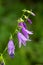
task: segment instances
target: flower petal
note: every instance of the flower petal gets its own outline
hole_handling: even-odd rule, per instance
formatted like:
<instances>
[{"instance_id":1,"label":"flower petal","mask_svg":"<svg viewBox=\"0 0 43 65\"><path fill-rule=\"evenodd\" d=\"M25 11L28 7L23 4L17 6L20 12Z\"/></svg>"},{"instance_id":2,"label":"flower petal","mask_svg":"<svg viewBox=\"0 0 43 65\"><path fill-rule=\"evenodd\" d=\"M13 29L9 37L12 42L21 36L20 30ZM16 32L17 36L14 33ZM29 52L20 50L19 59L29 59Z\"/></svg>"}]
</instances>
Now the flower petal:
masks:
<instances>
[{"instance_id":1,"label":"flower petal","mask_svg":"<svg viewBox=\"0 0 43 65\"><path fill-rule=\"evenodd\" d=\"M22 33L18 32L18 36L19 44L19 49L21 46L22 43L25 47L27 39Z\"/></svg>"},{"instance_id":2,"label":"flower petal","mask_svg":"<svg viewBox=\"0 0 43 65\"><path fill-rule=\"evenodd\" d=\"M27 23L23 22L24 27L27 28L26 24Z\"/></svg>"},{"instance_id":3,"label":"flower petal","mask_svg":"<svg viewBox=\"0 0 43 65\"><path fill-rule=\"evenodd\" d=\"M27 38L21 33L19 33L21 37L21 39L24 39L22 40L27 41Z\"/></svg>"},{"instance_id":4,"label":"flower petal","mask_svg":"<svg viewBox=\"0 0 43 65\"><path fill-rule=\"evenodd\" d=\"M28 33L26 32L24 28L22 28L22 32L26 38L29 38Z\"/></svg>"},{"instance_id":5,"label":"flower petal","mask_svg":"<svg viewBox=\"0 0 43 65\"><path fill-rule=\"evenodd\" d=\"M18 25L22 27L28 28L27 27L26 25L25 22L20 22Z\"/></svg>"},{"instance_id":6,"label":"flower petal","mask_svg":"<svg viewBox=\"0 0 43 65\"><path fill-rule=\"evenodd\" d=\"M23 28L25 32L29 34L34 34L32 32L24 28Z\"/></svg>"},{"instance_id":7,"label":"flower petal","mask_svg":"<svg viewBox=\"0 0 43 65\"><path fill-rule=\"evenodd\" d=\"M18 25L23 27L23 22L20 22Z\"/></svg>"}]
</instances>

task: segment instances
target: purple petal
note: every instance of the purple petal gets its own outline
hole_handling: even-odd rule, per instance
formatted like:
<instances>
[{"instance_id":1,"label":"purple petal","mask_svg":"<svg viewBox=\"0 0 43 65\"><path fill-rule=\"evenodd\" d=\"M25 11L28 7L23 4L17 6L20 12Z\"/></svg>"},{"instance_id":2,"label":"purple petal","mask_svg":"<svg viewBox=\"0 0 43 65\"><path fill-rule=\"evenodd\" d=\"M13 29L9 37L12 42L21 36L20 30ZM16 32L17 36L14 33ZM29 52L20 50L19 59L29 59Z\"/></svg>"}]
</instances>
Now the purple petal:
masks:
<instances>
[{"instance_id":1,"label":"purple petal","mask_svg":"<svg viewBox=\"0 0 43 65\"><path fill-rule=\"evenodd\" d=\"M18 25L23 27L23 22L20 22Z\"/></svg>"},{"instance_id":2,"label":"purple petal","mask_svg":"<svg viewBox=\"0 0 43 65\"><path fill-rule=\"evenodd\" d=\"M24 46L26 46L26 40L25 42L22 38L21 41Z\"/></svg>"},{"instance_id":3,"label":"purple petal","mask_svg":"<svg viewBox=\"0 0 43 65\"><path fill-rule=\"evenodd\" d=\"M22 43L25 47L27 39L22 33L18 32L18 36L19 44L19 49L21 46Z\"/></svg>"},{"instance_id":4,"label":"purple petal","mask_svg":"<svg viewBox=\"0 0 43 65\"><path fill-rule=\"evenodd\" d=\"M18 34L19 38L23 39L23 40L27 41L27 39L23 34L19 32Z\"/></svg>"},{"instance_id":5,"label":"purple petal","mask_svg":"<svg viewBox=\"0 0 43 65\"><path fill-rule=\"evenodd\" d=\"M29 34L34 34L32 32L26 29L25 31Z\"/></svg>"},{"instance_id":6,"label":"purple petal","mask_svg":"<svg viewBox=\"0 0 43 65\"><path fill-rule=\"evenodd\" d=\"M10 55L11 58L14 58L14 54L12 52Z\"/></svg>"},{"instance_id":7,"label":"purple petal","mask_svg":"<svg viewBox=\"0 0 43 65\"><path fill-rule=\"evenodd\" d=\"M28 33L26 32L24 28L22 28L22 32L26 38L29 38Z\"/></svg>"},{"instance_id":8,"label":"purple petal","mask_svg":"<svg viewBox=\"0 0 43 65\"><path fill-rule=\"evenodd\" d=\"M34 34L30 31L29 31L23 27L22 30L22 32L27 39L29 39L29 35L27 34Z\"/></svg>"},{"instance_id":9,"label":"purple petal","mask_svg":"<svg viewBox=\"0 0 43 65\"><path fill-rule=\"evenodd\" d=\"M24 27L27 28L26 24L27 23L23 22Z\"/></svg>"},{"instance_id":10,"label":"purple petal","mask_svg":"<svg viewBox=\"0 0 43 65\"><path fill-rule=\"evenodd\" d=\"M21 39L19 33L18 32L18 37L19 45L19 49L21 46Z\"/></svg>"},{"instance_id":11,"label":"purple petal","mask_svg":"<svg viewBox=\"0 0 43 65\"><path fill-rule=\"evenodd\" d=\"M27 28L27 27L25 23L26 22L20 22L19 25L20 26Z\"/></svg>"},{"instance_id":12,"label":"purple petal","mask_svg":"<svg viewBox=\"0 0 43 65\"><path fill-rule=\"evenodd\" d=\"M25 34L34 34L32 32L28 30L23 27L24 28L22 28Z\"/></svg>"}]
</instances>

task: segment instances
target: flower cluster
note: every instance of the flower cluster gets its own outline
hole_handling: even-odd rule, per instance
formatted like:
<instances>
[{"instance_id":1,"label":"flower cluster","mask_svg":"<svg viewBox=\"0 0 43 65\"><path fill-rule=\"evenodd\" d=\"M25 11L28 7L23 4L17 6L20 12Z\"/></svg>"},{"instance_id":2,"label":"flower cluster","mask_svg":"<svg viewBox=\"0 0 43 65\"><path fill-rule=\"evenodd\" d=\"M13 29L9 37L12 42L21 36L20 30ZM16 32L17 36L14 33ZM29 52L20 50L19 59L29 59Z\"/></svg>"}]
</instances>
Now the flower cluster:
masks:
<instances>
[{"instance_id":1,"label":"flower cluster","mask_svg":"<svg viewBox=\"0 0 43 65\"><path fill-rule=\"evenodd\" d=\"M34 16L36 15L31 11L25 9L21 11L25 12L24 13L20 19L17 20L17 24L18 22L16 30L15 29L14 33L17 33L18 42L19 44L18 45L20 49L22 45L26 46L26 42L29 41L31 41L29 35L32 35L33 33L33 32L27 29L27 25L26 25L25 21L28 23L32 24L32 22L30 18L29 19L28 15L25 14L25 13L30 14ZM4 49L3 53L0 53L0 65L5 65L4 58L3 59L3 54L4 54L7 49L8 51L8 53L11 58L14 58L15 52L15 43L14 45L13 37L11 37L15 35L13 34L11 34L7 47Z\"/></svg>"},{"instance_id":2,"label":"flower cluster","mask_svg":"<svg viewBox=\"0 0 43 65\"><path fill-rule=\"evenodd\" d=\"M25 47L26 46L26 42L29 41L31 41L29 37L29 35L32 35L33 33L33 32L28 30L26 24L27 23L25 23L23 18L22 18L18 19L18 29L20 30L15 29L17 30L17 35L19 43L19 48L21 48L22 43ZM11 58L12 57L13 59L15 52L15 47L14 43L12 39L10 39L8 43L8 52ZM26 21L28 21L31 25L32 23L32 22L30 18L27 18L29 17L23 14L23 16L21 17L24 17ZM26 10L24 8L23 12L26 13L27 11L27 13L32 15L35 16L35 15L32 11Z\"/></svg>"},{"instance_id":3,"label":"flower cluster","mask_svg":"<svg viewBox=\"0 0 43 65\"><path fill-rule=\"evenodd\" d=\"M31 41L29 38L29 34L33 34L31 31L27 30L26 25L24 22L20 22L19 25L20 26L21 26L22 33L20 32L18 32L18 36L19 44L19 49L21 46L22 43L25 47L26 44L26 41ZM25 24L25 25L24 26L24 24Z\"/></svg>"}]
</instances>

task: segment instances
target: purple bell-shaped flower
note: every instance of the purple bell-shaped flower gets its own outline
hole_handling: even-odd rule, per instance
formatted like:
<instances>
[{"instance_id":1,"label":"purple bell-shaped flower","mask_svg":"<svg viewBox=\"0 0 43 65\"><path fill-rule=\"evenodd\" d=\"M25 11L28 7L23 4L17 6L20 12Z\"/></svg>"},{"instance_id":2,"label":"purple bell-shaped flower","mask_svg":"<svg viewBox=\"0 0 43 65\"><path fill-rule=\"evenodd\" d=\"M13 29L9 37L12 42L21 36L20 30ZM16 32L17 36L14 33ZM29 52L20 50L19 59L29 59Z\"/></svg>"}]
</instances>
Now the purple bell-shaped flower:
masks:
<instances>
[{"instance_id":1,"label":"purple bell-shaped flower","mask_svg":"<svg viewBox=\"0 0 43 65\"><path fill-rule=\"evenodd\" d=\"M13 40L9 40L8 45L8 51L9 55L13 58L15 53L13 52L15 52L15 48Z\"/></svg>"}]
</instances>

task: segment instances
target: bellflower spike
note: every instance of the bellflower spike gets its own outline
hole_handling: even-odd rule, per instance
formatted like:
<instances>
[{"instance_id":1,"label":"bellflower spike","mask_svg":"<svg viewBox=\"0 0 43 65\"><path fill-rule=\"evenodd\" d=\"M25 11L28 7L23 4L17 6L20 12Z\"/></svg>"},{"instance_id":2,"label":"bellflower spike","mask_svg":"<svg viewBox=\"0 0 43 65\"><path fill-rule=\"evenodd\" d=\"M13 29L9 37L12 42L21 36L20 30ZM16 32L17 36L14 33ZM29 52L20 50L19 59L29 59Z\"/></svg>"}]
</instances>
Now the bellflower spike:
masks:
<instances>
[{"instance_id":1,"label":"bellflower spike","mask_svg":"<svg viewBox=\"0 0 43 65\"><path fill-rule=\"evenodd\" d=\"M27 34L34 34L32 32L28 30L23 27L22 30L22 32L27 39L29 39L29 35Z\"/></svg>"},{"instance_id":2,"label":"bellflower spike","mask_svg":"<svg viewBox=\"0 0 43 65\"><path fill-rule=\"evenodd\" d=\"M17 36L18 34L19 46L20 49L21 45L22 43L25 47L26 45L26 41L28 40L22 33L18 32Z\"/></svg>"},{"instance_id":3,"label":"bellflower spike","mask_svg":"<svg viewBox=\"0 0 43 65\"><path fill-rule=\"evenodd\" d=\"M12 59L14 56L14 52L15 48L13 40L10 40L8 43L8 52Z\"/></svg>"}]
</instances>

